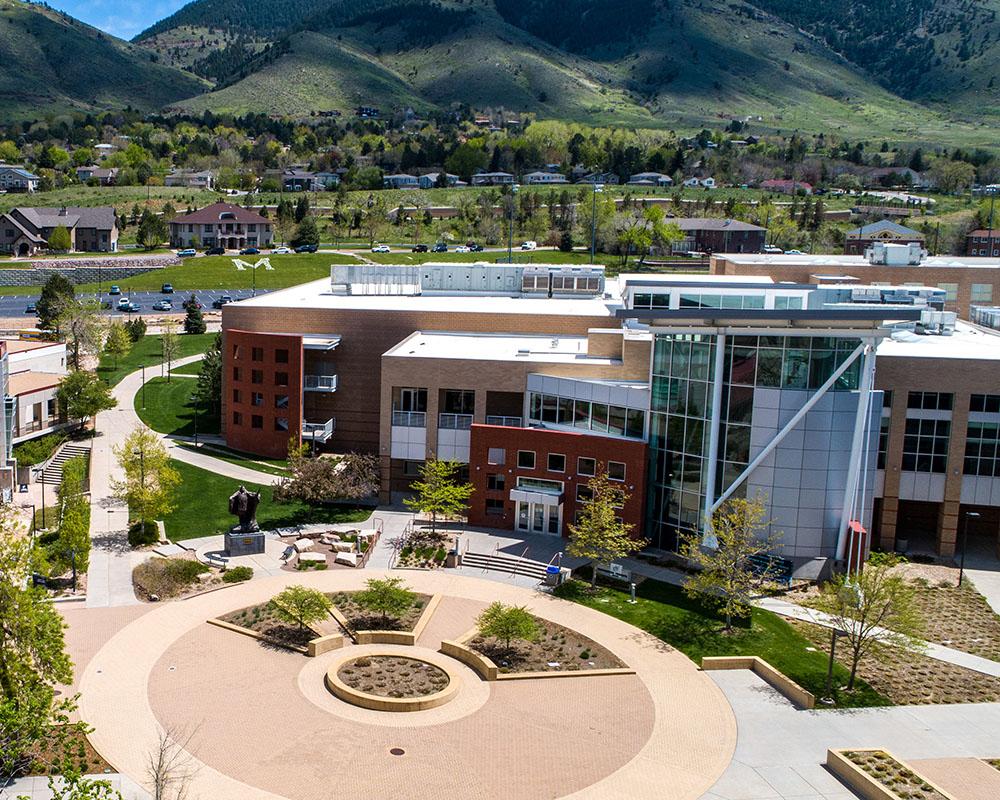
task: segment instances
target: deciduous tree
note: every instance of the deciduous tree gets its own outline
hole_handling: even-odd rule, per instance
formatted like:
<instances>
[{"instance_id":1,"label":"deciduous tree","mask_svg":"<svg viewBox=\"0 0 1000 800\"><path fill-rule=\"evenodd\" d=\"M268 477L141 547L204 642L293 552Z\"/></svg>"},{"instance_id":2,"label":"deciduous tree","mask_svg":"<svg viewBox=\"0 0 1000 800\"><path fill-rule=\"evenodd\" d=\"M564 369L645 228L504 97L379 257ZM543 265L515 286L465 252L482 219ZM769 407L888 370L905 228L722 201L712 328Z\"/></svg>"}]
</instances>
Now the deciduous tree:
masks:
<instances>
[{"instance_id":1,"label":"deciduous tree","mask_svg":"<svg viewBox=\"0 0 1000 800\"><path fill-rule=\"evenodd\" d=\"M114 408L118 402L112 395L111 390L95 373L79 370L67 374L60 381L57 391L57 402L69 419L80 419L81 428L86 420L102 411Z\"/></svg>"},{"instance_id":2,"label":"deciduous tree","mask_svg":"<svg viewBox=\"0 0 1000 800\"><path fill-rule=\"evenodd\" d=\"M274 500L281 502L300 501L315 505L341 500L356 500L367 499L377 492L380 484L380 475L378 457L370 454L349 453L336 459L308 457L305 449L293 446L289 449L289 468L291 476L282 480L274 489Z\"/></svg>"},{"instance_id":3,"label":"deciduous tree","mask_svg":"<svg viewBox=\"0 0 1000 800\"><path fill-rule=\"evenodd\" d=\"M291 585L270 600L269 604L280 618L290 623L298 625L300 629L305 630L312 624L324 619L328 614L332 604L329 598L321 592L299 585Z\"/></svg>"},{"instance_id":4,"label":"deciduous tree","mask_svg":"<svg viewBox=\"0 0 1000 800\"><path fill-rule=\"evenodd\" d=\"M420 480L413 483L411 488L417 495L413 498L407 498L404 502L408 507L431 515L432 533L436 533L436 524L438 516L456 516L464 513L468 506L468 501L473 491L472 484L458 480L458 471L462 465L455 461L431 458L426 460L420 470Z\"/></svg>"},{"instance_id":5,"label":"deciduous tree","mask_svg":"<svg viewBox=\"0 0 1000 800\"><path fill-rule=\"evenodd\" d=\"M569 542L566 552L573 556L591 559L591 588L595 587L598 565L623 557L645 545L646 541L632 537L633 524L622 522L618 516L629 496L623 488L610 480L605 469L586 482L590 500L583 505L579 521L569 526Z\"/></svg>"},{"instance_id":6,"label":"deciduous tree","mask_svg":"<svg viewBox=\"0 0 1000 800\"><path fill-rule=\"evenodd\" d=\"M171 319L163 320L162 326L161 339L161 351L163 360L166 365L166 370L167 382L170 382L171 378L170 371L179 351L179 347L178 336L176 332L176 322Z\"/></svg>"},{"instance_id":7,"label":"deciduous tree","mask_svg":"<svg viewBox=\"0 0 1000 800\"><path fill-rule=\"evenodd\" d=\"M105 337L105 323L100 313L100 304L94 300L80 300L75 298L64 303L57 319L57 328L66 341L68 366L76 370L82 369L84 359L99 352Z\"/></svg>"},{"instance_id":8,"label":"deciduous tree","mask_svg":"<svg viewBox=\"0 0 1000 800\"><path fill-rule=\"evenodd\" d=\"M539 627L535 619L526 607L509 605L496 601L488 606L477 618L477 628L480 635L484 637L491 637L503 642L506 650L510 651L513 640L535 641L539 634Z\"/></svg>"},{"instance_id":9,"label":"deciduous tree","mask_svg":"<svg viewBox=\"0 0 1000 800\"><path fill-rule=\"evenodd\" d=\"M127 503L131 514L134 519L144 524L149 521L170 512L174 508L176 489L181 480L178 472L171 466L169 454L157 435L144 427L137 427L121 444L112 448L119 466L124 472L123 479L112 479L111 486L114 496Z\"/></svg>"},{"instance_id":10,"label":"deciduous tree","mask_svg":"<svg viewBox=\"0 0 1000 800\"><path fill-rule=\"evenodd\" d=\"M109 325L104 345L104 352L108 355L112 356L114 361L114 367L117 371L119 357L123 357L129 353L133 343L131 338L123 323L114 322Z\"/></svg>"},{"instance_id":11,"label":"deciduous tree","mask_svg":"<svg viewBox=\"0 0 1000 800\"><path fill-rule=\"evenodd\" d=\"M53 273L46 281L40 293L40 298L36 305L38 316L38 327L47 330L58 330L57 325L58 319L67 304L74 301L75 297L74 285L62 273Z\"/></svg>"},{"instance_id":12,"label":"deciduous tree","mask_svg":"<svg viewBox=\"0 0 1000 800\"><path fill-rule=\"evenodd\" d=\"M383 628L388 626L390 619L398 619L415 603L415 595L399 578L373 579L367 580L365 589L355 594L354 599L356 603L367 610L380 615L382 619Z\"/></svg>"}]
</instances>

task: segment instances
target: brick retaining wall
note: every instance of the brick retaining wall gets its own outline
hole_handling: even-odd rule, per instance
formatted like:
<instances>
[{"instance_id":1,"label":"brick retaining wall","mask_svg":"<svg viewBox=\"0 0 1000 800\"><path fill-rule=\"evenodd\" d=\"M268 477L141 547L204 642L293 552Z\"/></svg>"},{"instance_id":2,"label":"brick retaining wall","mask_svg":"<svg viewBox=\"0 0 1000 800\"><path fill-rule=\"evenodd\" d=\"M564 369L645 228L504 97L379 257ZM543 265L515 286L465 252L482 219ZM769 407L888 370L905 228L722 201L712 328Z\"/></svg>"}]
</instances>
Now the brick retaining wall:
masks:
<instances>
[{"instance_id":1,"label":"brick retaining wall","mask_svg":"<svg viewBox=\"0 0 1000 800\"><path fill-rule=\"evenodd\" d=\"M50 259L22 262L16 267L0 267L0 286L27 286L42 285L55 273L61 274L75 285L105 281L121 280L180 263L180 259L171 254L148 256L111 256L99 258L62 259L55 261Z\"/></svg>"}]
</instances>

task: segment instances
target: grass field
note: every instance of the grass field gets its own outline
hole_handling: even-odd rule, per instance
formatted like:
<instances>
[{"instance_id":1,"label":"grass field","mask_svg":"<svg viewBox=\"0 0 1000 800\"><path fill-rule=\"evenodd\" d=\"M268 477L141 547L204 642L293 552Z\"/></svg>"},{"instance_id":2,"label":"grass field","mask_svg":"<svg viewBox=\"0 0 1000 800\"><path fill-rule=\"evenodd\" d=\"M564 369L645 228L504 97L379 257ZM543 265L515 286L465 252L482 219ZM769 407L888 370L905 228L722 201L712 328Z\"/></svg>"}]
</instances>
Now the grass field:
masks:
<instances>
[{"instance_id":1,"label":"grass field","mask_svg":"<svg viewBox=\"0 0 1000 800\"><path fill-rule=\"evenodd\" d=\"M209 444L202 443L198 449L201 453L231 464L266 473L278 477L285 477L289 475L287 460L269 459L237 451L227 447L213 443ZM193 443L181 442L180 445L194 450Z\"/></svg>"},{"instance_id":2,"label":"grass field","mask_svg":"<svg viewBox=\"0 0 1000 800\"><path fill-rule=\"evenodd\" d=\"M648 579L637 586L635 604L629 604L629 593L613 588L600 588L592 595L582 581L572 581L555 590L557 595L614 616L648 632L681 651L699 665L704 656L755 655L764 659L801 686L819 697L825 694L827 656L777 615L758 609L753 610L752 627L739 628L729 635L721 633L722 621L718 616L686 596L679 587ZM834 696L837 708L889 705L889 701L865 684L859 682L855 691L848 693L835 689ZM839 664L834 669L834 687L845 685L849 672Z\"/></svg>"},{"instance_id":3,"label":"grass field","mask_svg":"<svg viewBox=\"0 0 1000 800\"><path fill-rule=\"evenodd\" d=\"M169 381L162 377L155 377L145 383L145 391L137 392L134 404L136 412L146 425L160 433L187 436L193 436L196 429L199 434L219 434L219 419L209 414L207 405L192 399L198 382L190 378L176 377Z\"/></svg>"},{"instance_id":4,"label":"grass field","mask_svg":"<svg viewBox=\"0 0 1000 800\"><path fill-rule=\"evenodd\" d=\"M176 500L175 510L164 517L167 536L172 540L182 540L223 533L236 523L236 519L228 513L227 497L240 486L238 481L175 460L170 463L181 475L182 481ZM270 486L246 484L247 491L261 491L261 502L257 512L257 520L263 530L315 522L330 524L365 521L371 514L371 509L345 506L314 508L301 503L278 504L274 502Z\"/></svg>"},{"instance_id":5,"label":"grass field","mask_svg":"<svg viewBox=\"0 0 1000 800\"><path fill-rule=\"evenodd\" d=\"M116 367L114 358L102 354L97 372L110 386L114 386L128 374L137 370L143 365L150 367L159 365L162 361L162 336L150 334L145 336L132 346L132 350L125 356L118 359ZM178 335L178 352L177 359L206 352L214 340L216 333L195 335L184 334Z\"/></svg>"}]
</instances>

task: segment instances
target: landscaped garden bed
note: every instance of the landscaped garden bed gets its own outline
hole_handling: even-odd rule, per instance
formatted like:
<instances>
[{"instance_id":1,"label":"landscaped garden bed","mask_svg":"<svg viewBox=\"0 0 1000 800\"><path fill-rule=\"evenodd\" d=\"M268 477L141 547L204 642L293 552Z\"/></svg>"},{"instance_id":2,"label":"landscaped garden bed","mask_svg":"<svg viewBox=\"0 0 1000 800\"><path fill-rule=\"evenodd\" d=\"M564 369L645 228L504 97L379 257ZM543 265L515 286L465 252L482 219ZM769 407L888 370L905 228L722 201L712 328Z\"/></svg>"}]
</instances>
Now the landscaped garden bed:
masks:
<instances>
[{"instance_id":1,"label":"landscaped garden bed","mask_svg":"<svg viewBox=\"0 0 1000 800\"><path fill-rule=\"evenodd\" d=\"M305 649L310 641L322 635L310 628L296 625L283 620L270 603L264 603L237 610L220 617L221 621L249 630L259 635L261 639L282 646L290 646L297 649Z\"/></svg>"},{"instance_id":2,"label":"landscaped garden bed","mask_svg":"<svg viewBox=\"0 0 1000 800\"><path fill-rule=\"evenodd\" d=\"M375 655L368 657L360 657L341 666L337 673L340 680L353 689L382 697L401 698L421 697L442 691L449 685L449 677L445 671L427 662L400 656Z\"/></svg>"},{"instance_id":3,"label":"landscaped garden bed","mask_svg":"<svg viewBox=\"0 0 1000 800\"><path fill-rule=\"evenodd\" d=\"M399 616L386 616L366 608L356 601L359 592L341 592L328 595L335 607L345 619L349 631L353 633L372 630L406 632L413 631L427 605L431 599L430 595L414 593L412 604Z\"/></svg>"},{"instance_id":4,"label":"landscaped garden bed","mask_svg":"<svg viewBox=\"0 0 1000 800\"><path fill-rule=\"evenodd\" d=\"M948 797L890 754L880 750L842 751L842 756L880 785L901 799L912 800L951 800Z\"/></svg>"},{"instance_id":5,"label":"landscaped garden bed","mask_svg":"<svg viewBox=\"0 0 1000 800\"><path fill-rule=\"evenodd\" d=\"M192 558L152 558L133 569L133 585L138 596L148 601L176 598L222 584L221 576L210 572L209 567Z\"/></svg>"},{"instance_id":6,"label":"landscaped garden bed","mask_svg":"<svg viewBox=\"0 0 1000 800\"><path fill-rule=\"evenodd\" d=\"M475 635L465 643L468 647L486 657L495 664L501 674L513 673L585 671L626 668L625 664L608 650L582 634L544 619L533 617L537 630L534 640L517 639L507 643L494 638Z\"/></svg>"},{"instance_id":7,"label":"landscaped garden bed","mask_svg":"<svg viewBox=\"0 0 1000 800\"><path fill-rule=\"evenodd\" d=\"M453 535L445 531L432 532L428 530L416 528L403 544L396 560L395 567L407 569L435 569L444 567L448 552L453 546Z\"/></svg>"}]
</instances>

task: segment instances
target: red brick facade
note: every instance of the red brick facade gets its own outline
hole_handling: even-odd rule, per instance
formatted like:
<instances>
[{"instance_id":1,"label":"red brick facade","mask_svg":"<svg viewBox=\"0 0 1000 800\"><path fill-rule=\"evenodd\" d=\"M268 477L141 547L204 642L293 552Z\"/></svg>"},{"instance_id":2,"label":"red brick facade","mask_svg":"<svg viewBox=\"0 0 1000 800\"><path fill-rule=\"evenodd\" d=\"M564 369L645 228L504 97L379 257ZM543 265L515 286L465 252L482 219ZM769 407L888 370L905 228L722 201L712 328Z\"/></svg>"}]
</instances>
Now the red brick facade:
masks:
<instances>
[{"instance_id":1,"label":"red brick facade","mask_svg":"<svg viewBox=\"0 0 1000 800\"><path fill-rule=\"evenodd\" d=\"M300 442L303 416L303 352L301 336L227 330L224 335L223 398L223 428L228 446L239 450L275 458L286 456L290 437Z\"/></svg>"},{"instance_id":2,"label":"red brick facade","mask_svg":"<svg viewBox=\"0 0 1000 800\"><path fill-rule=\"evenodd\" d=\"M586 484L590 475L580 473L581 459L593 459L597 473L612 466L623 465L624 471L622 486L629 496L620 514L623 520L634 525L634 534L639 537L643 532L647 447L645 442L620 439L589 434L532 428L518 428L473 424L471 431L469 472L474 491L470 503L469 521L471 525L514 530L517 526L517 503L509 498L511 490L518 488L518 478L531 478L562 482L562 535L566 537L568 525L573 522L581 505L577 498L577 486ZM534 468L519 467L519 451L534 452ZM563 457L563 471L550 470L549 454ZM503 450L503 464L490 464L490 449Z\"/></svg>"}]
</instances>

